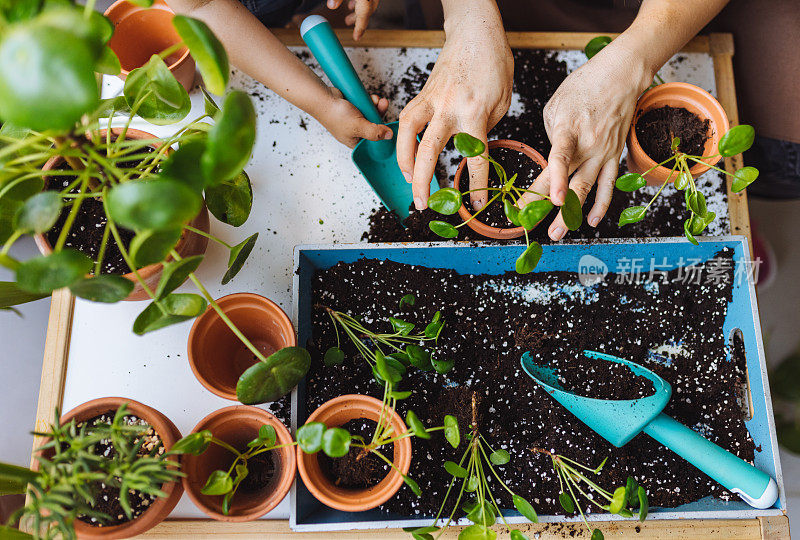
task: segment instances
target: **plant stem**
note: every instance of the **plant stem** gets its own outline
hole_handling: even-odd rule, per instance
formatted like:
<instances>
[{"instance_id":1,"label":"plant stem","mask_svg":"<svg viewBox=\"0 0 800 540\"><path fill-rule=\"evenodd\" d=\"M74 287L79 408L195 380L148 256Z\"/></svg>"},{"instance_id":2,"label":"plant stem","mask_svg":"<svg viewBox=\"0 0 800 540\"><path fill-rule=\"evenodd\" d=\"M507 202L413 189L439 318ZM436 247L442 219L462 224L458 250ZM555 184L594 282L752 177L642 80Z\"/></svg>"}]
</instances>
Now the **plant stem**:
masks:
<instances>
[{"instance_id":1,"label":"plant stem","mask_svg":"<svg viewBox=\"0 0 800 540\"><path fill-rule=\"evenodd\" d=\"M102 262L104 257L108 242L110 233L110 229L107 221L106 225L105 225L102 238L101 243L96 262L94 275L96 276L101 274Z\"/></svg>"},{"instance_id":2,"label":"plant stem","mask_svg":"<svg viewBox=\"0 0 800 540\"><path fill-rule=\"evenodd\" d=\"M54 251L60 251L63 247L76 218L82 202L85 197L89 176L86 169L83 169L81 185L79 197L74 200L71 208L60 233L56 244L53 248Z\"/></svg>"},{"instance_id":3,"label":"plant stem","mask_svg":"<svg viewBox=\"0 0 800 540\"><path fill-rule=\"evenodd\" d=\"M189 225L184 225L184 229L192 232L216 242L224 246L229 249L233 249L233 246L230 245L222 240L211 234L196 228Z\"/></svg>"}]
</instances>

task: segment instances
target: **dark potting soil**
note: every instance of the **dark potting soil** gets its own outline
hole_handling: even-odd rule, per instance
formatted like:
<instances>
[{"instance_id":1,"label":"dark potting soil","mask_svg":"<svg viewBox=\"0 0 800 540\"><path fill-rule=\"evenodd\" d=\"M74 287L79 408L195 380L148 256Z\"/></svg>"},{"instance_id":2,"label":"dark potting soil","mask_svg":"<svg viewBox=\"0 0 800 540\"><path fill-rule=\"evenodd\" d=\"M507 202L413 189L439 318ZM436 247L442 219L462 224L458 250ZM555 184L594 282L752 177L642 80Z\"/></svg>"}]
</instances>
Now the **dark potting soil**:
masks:
<instances>
[{"instance_id":1,"label":"dark potting soil","mask_svg":"<svg viewBox=\"0 0 800 540\"><path fill-rule=\"evenodd\" d=\"M259 454L247 461L248 474L242 481L239 487L239 491L249 493L259 492L269 485L275 476L276 468L274 450Z\"/></svg>"},{"instance_id":2,"label":"dark potting soil","mask_svg":"<svg viewBox=\"0 0 800 540\"><path fill-rule=\"evenodd\" d=\"M111 518L103 521L93 517L83 516L77 516L82 521L99 527L120 525L129 521L119 501L120 489L101 482L95 482L92 486L96 502L94 510L107 514ZM138 518L149 508L157 498L136 490L129 490L128 500L132 510L132 519ZM155 448L158 455L163 454L165 450L161 443L161 439L151 426L143 436L145 440L138 455L144 456L149 455ZM115 454L114 444L109 441L102 441L95 445L93 454L112 458ZM109 424L113 421L114 413L108 413L95 417L77 426L85 425ZM148 425L144 420L132 415L126 415L123 422L128 425ZM137 437L135 443L139 442Z\"/></svg>"},{"instance_id":3,"label":"dark potting soil","mask_svg":"<svg viewBox=\"0 0 800 540\"><path fill-rule=\"evenodd\" d=\"M705 143L709 137L710 120L704 119L684 108L665 106L649 110L641 114L636 123L636 136L642 148L648 156L658 163L666 160L674 155L670 145L674 137L680 137L679 151L691 155L702 156Z\"/></svg>"},{"instance_id":4,"label":"dark potting soil","mask_svg":"<svg viewBox=\"0 0 800 540\"><path fill-rule=\"evenodd\" d=\"M517 176L514 185L522 189L528 188L543 169L536 163L520 152L507 148L495 148L489 151L491 157L503 167L509 180L516 172ZM477 219L484 223L493 227L503 228L514 227L507 218L504 212L502 201L498 198L478 215ZM501 180L492 164L490 164L488 186L498 188L502 187ZM466 169L462 174L461 184L458 188L463 192L470 190L468 173ZM463 198L465 207L473 214L477 211L472 205L469 194L465 194ZM489 199L498 192L489 192Z\"/></svg>"},{"instance_id":5,"label":"dark potting soil","mask_svg":"<svg viewBox=\"0 0 800 540\"><path fill-rule=\"evenodd\" d=\"M520 357L529 350L537 363L570 362L584 349L611 353L650 368L672 385L673 395L664 412L744 459L753 460L754 445L745 426L739 395L746 376L743 358L726 359L730 344L722 331L734 275L729 263L720 280L691 280L678 270L652 281L635 282L613 272L592 286L582 286L574 273L560 272L520 275L460 275L452 271L380 261L361 260L351 264L339 264L314 276L313 301L360 317L370 329L392 331L387 318L394 315L422 327L440 309L445 323L434 355L455 361L455 366L447 375L410 369L398 387L414 393L398 405L398 414L413 410L427 426L440 425L445 414L456 415L464 435L469 425L472 397L476 398L479 429L493 447L507 449L513 458L499 472L513 491L530 500L540 514L563 514L557 500L560 485L547 456L529 450L540 447L594 467L606 457L610 459L596 480L607 489L623 484L630 475L647 489L652 506L673 507L711 495L727 499L733 495L663 446L641 434L622 448L615 448L567 412L521 370ZM362 359L347 347L344 363L326 368L321 361L325 350L336 343L336 335L326 314L316 309L312 315L312 365L307 378L306 408L310 411L339 394L360 393L381 397L383 391ZM405 516L423 517L435 515L451 478L442 465L445 460L460 461L465 445L454 451L438 434L430 440L414 439L410 476L419 483L423 493L419 499L405 486L382 509ZM495 494L504 508L513 507L507 492L490 479ZM399 298L410 293L416 296L416 306L398 308ZM589 371L583 374L587 385L595 386L602 377ZM719 253L722 268L731 256L727 251Z\"/></svg>"},{"instance_id":6,"label":"dark potting soil","mask_svg":"<svg viewBox=\"0 0 800 540\"><path fill-rule=\"evenodd\" d=\"M347 455L341 458L331 458L321 452L317 454L320 466L324 475L336 486L352 489L365 489L377 485L389 473L390 468L383 460L371 453L364 453L362 448L351 447ZM341 427L349 431L352 436L359 436L368 441L373 437L377 422L367 419L361 418L348 421ZM391 461L394 457L392 444L377 449Z\"/></svg>"}]
</instances>

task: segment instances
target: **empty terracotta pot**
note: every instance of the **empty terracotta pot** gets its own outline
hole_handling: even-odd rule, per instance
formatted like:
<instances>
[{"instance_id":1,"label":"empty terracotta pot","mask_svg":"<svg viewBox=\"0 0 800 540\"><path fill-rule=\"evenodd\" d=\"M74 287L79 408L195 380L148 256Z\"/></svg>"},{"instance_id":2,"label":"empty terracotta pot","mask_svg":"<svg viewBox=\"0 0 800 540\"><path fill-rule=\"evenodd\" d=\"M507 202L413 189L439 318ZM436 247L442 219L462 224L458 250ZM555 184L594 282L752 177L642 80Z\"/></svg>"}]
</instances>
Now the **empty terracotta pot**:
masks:
<instances>
[{"instance_id":1,"label":"empty terracotta pot","mask_svg":"<svg viewBox=\"0 0 800 540\"><path fill-rule=\"evenodd\" d=\"M706 91L694 85L680 82L672 82L655 86L640 96L637 105L627 139L628 156L627 161L628 171L641 174L658 164L644 152L636 137L636 124L641 115L650 110L666 106L686 109L704 119L709 119L709 138L705 144L703 155L709 156L717 153L717 147L720 139L729 129L728 118L722 105ZM668 179L673 181L677 174L672 175L671 167L658 166L645 176L649 185L661 185ZM690 173L695 178L709 170L709 166L697 163L690 168ZM713 166L720 158L712 158L704 161Z\"/></svg>"},{"instance_id":2,"label":"empty terracotta pot","mask_svg":"<svg viewBox=\"0 0 800 540\"><path fill-rule=\"evenodd\" d=\"M94 526L77 519L73 523L78 538L113 540L113 539L128 538L144 533L164 520L177 504L183 492L183 485L179 482L170 482L162 485L162 490L168 495L164 498L157 498L147 510L134 520L118 525L103 527ZM78 422L86 421L103 414L115 412L122 404L126 404L129 413L146 421L160 437L165 448L169 450L175 442L181 438L181 434L176 427L168 418L158 411L137 401L120 397L107 397L89 401L75 408L60 417L62 425L74 419ZM175 456L168 458L177 462Z\"/></svg>"},{"instance_id":3,"label":"empty terracotta pot","mask_svg":"<svg viewBox=\"0 0 800 540\"><path fill-rule=\"evenodd\" d=\"M490 226L480 220L482 213L476 218L466 223L468 227L485 237L496 239L513 239L524 235L525 231L523 227L517 227L499 228ZM496 148L508 148L522 153L535 162L543 169L547 166L547 162L541 154L531 147L521 142L504 139L488 141L489 150ZM467 174L467 158L463 158L454 176L454 188L458 190L462 174ZM458 212L460 217L466 222L472 215L463 203ZM516 171L506 171L510 178ZM501 204L498 198L492 205ZM489 192L489 199L492 195L498 192ZM525 190L530 186L524 186Z\"/></svg>"},{"instance_id":4,"label":"empty terracotta pot","mask_svg":"<svg viewBox=\"0 0 800 540\"><path fill-rule=\"evenodd\" d=\"M142 8L123 0L118 0L106 10L105 15L114 25L114 32L108 44L118 57L122 67L119 77L124 80L131 71L147 63L153 54L157 54L182 41L172 23L174 12L161 0L156 0L151 8ZM193 87L196 67L187 47L183 47L165 58L165 62L180 84L189 92Z\"/></svg>"},{"instance_id":5,"label":"empty terracotta pot","mask_svg":"<svg viewBox=\"0 0 800 540\"><path fill-rule=\"evenodd\" d=\"M208 243L208 238L195 233L184 230L175 248L181 257L185 257L204 254ZM162 275L163 265L159 263L143 267L138 271L139 275L151 290L155 290ZM131 301L146 300L150 298L132 272L122 276L134 282L135 286L131 294L124 300ZM188 225L208 233L210 225L208 211L204 205L199 213ZM34 240L40 252L44 255L52 253L52 247L44 234L38 234L34 236ZM155 139L154 135L135 129L129 129L126 134L126 139L144 140L149 139ZM63 158L56 156L47 161L42 170L52 170L63 163ZM121 134L122 128L112 128L112 134ZM106 135L106 130L100 130L101 137ZM159 144L154 144L153 148L158 148ZM49 178L45 177L45 182L49 182Z\"/></svg>"},{"instance_id":6,"label":"empty terracotta pot","mask_svg":"<svg viewBox=\"0 0 800 540\"><path fill-rule=\"evenodd\" d=\"M296 460L294 446L287 446L270 452L274 473L268 483L256 491L245 491L240 487L232 499L228 516L222 512L223 496L203 495L201 491L211 473L216 470L228 470L236 456L230 451L212 443L206 451L197 456L187 455L182 456L182 470L188 475L182 479L184 487L190 498L202 511L215 520L231 522L239 522L257 519L271 510L282 501L290 489L296 474ZM217 438L242 451L247 449L247 443L257 438L259 428L264 424L270 425L276 430L278 445L291 445L293 440L289 432L281 422L268 412L256 407L239 405L223 408L208 415L195 426L193 433L208 429Z\"/></svg>"},{"instance_id":7,"label":"empty terracotta pot","mask_svg":"<svg viewBox=\"0 0 800 540\"><path fill-rule=\"evenodd\" d=\"M196 377L208 390L221 397L236 401L236 385L241 374L259 360L229 328L210 305L205 312L195 320L189 335L188 346L189 362ZM251 293L236 293L218 299L217 303L226 315L263 355L268 356L280 349L297 345L296 335L291 320L279 306L267 298Z\"/></svg>"},{"instance_id":8,"label":"empty terracotta pot","mask_svg":"<svg viewBox=\"0 0 800 540\"><path fill-rule=\"evenodd\" d=\"M307 454L297 447L298 470L305 485L317 500L330 507L342 511L357 512L372 509L389 500L403 485L403 476L393 467L384 479L376 485L367 489L348 489L335 486L322 471L316 454ZM307 422L321 422L330 427L339 427L351 420L363 418L377 422L381 414L382 402L372 397L363 395L351 394L332 399L321 406L308 417ZM408 473L413 453L409 437L393 442L394 464L404 475ZM390 421L395 434L405 433L407 428L400 416L394 410L390 411Z\"/></svg>"}]
</instances>

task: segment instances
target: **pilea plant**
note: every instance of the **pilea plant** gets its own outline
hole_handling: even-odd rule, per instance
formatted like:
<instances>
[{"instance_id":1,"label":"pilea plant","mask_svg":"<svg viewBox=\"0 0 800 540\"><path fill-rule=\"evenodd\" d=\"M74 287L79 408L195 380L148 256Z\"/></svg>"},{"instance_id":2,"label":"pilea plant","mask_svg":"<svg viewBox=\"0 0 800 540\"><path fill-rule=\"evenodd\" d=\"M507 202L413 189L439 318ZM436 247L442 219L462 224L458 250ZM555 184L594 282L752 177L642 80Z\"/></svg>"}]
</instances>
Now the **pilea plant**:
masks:
<instances>
[{"instance_id":1,"label":"pilea plant","mask_svg":"<svg viewBox=\"0 0 800 540\"><path fill-rule=\"evenodd\" d=\"M78 424L75 419L59 426L60 413L56 411L54 422L47 431L34 434L50 440L38 449L36 458L40 467L36 471L0 462L0 495L19 493L28 495L28 503L12 515L7 526L0 525L0 538L49 538L76 539L73 523L79 517L93 518L100 523L105 523L113 517L95 509L100 484L119 489L119 502L128 520L133 518L129 497L129 489L153 497L166 497L161 488L164 483L176 480L183 475L177 468L177 462L168 460L160 441L147 451L144 447L149 426L125 423L127 408L124 404L117 409L110 424L101 422ZM23 527L33 531L32 535L10 528L18 519ZM114 449L106 453L97 453L98 444L110 444Z\"/></svg>"},{"instance_id":2,"label":"pilea plant","mask_svg":"<svg viewBox=\"0 0 800 540\"><path fill-rule=\"evenodd\" d=\"M599 474L606 462L607 458L602 461L599 466L593 469L561 455L554 454L546 450L534 447L531 451L544 454L551 458L553 468L559 479L560 490L559 497L559 502L563 509L570 514L578 511L584 523L590 532L592 540L603 540L604 536L600 530L590 526L579 501L579 495L602 510L625 517L634 517L631 508L639 508L638 515L640 521L645 521L649 508L646 491L632 477L628 477L626 485L616 488L613 492L605 490L587 476L587 472L594 475ZM602 504L596 499L605 500L607 504Z\"/></svg>"},{"instance_id":3,"label":"pilea plant","mask_svg":"<svg viewBox=\"0 0 800 540\"><path fill-rule=\"evenodd\" d=\"M732 177L732 191L740 192L757 179L759 172L755 167L746 166L730 173L716 166L704 162L708 159L730 157L740 154L750 148L755 136L754 127L747 125L740 125L732 128L722 136L718 144L717 153L706 157L686 154L679 150L680 138L674 137L671 142L672 156L642 173L625 173L616 180L616 187L622 191L632 192L646 186L645 176L659 166L668 166L672 162L670 175L647 204L629 207L622 211L619 220L619 226L642 221L648 210L667 184L673 179L676 189L684 191L686 206L689 211L689 216L684 223L684 234L691 243L698 244L695 236L700 234L716 217L715 213L707 208L705 196L698 190L689 168L696 163L703 163L715 170Z\"/></svg>"},{"instance_id":4,"label":"pilea plant","mask_svg":"<svg viewBox=\"0 0 800 540\"><path fill-rule=\"evenodd\" d=\"M529 273L536 267L543 251L539 243L530 239L528 233L532 229L555 207L548 196L524 187L516 187L517 172L509 177L503 167L486 153L486 146L481 140L464 132L454 135L454 144L458 152L465 158L479 157L491 163L501 183L501 187L485 187L492 195L484 206L458 225L453 225L445 221L433 220L429 222L429 229L441 237L450 239L458 237L458 229L474 219L491 205L497 203L502 204L506 216L513 225L523 227L525 231L526 248L516 261L515 266L516 271L521 274ZM429 208L443 215L454 215L462 205L462 198L465 194L483 190L473 189L463 192L453 188L443 188L431 195L428 202ZM582 221L582 210L579 198L573 190L569 189L565 198L565 202L561 209L561 214L568 229L574 231L579 227ZM537 195L542 199L530 202L520 209L520 198L525 193Z\"/></svg>"},{"instance_id":5,"label":"pilea plant","mask_svg":"<svg viewBox=\"0 0 800 540\"><path fill-rule=\"evenodd\" d=\"M268 360L227 318L195 274L203 255L182 256L174 249L186 232L208 237L229 250L229 262L221 283L227 283L241 270L257 239L257 233L234 245L187 224L199 214L204 204L221 222L238 227L246 221L252 205L252 185L243 169L249 159L255 139L255 110L246 92L230 91L220 108L204 89L205 113L167 137L142 140L127 138L132 121L138 117L157 126L183 121L192 109L188 94L168 69L163 59L186 45L197 63L206 86L215 94L224 94L229 75L228 58L220 42L203 22L177 14L172 23L183 41L150 58L146 65L129 72L121 96L101 101L99 73L119 74L120 62L107 44L114 30L111 21L93 10L94 0L81 7L70 0L52 2L6 3L0 6L0 118L0 264L15 272L16 281L2 285L0 303L3 308L67 287L75 295L91 301L111 303L126 299L138 282L152 301L135 320L132 331L140 335L199 316L209 304L262 364ZM94 225L103 233L94 253L86 254L67 243L82 206L92 203L102 215ZM8 255L13 244L24 234L45 234L50 230L54 239L51 253L22 261ZM299 360L291 370L277 364L251 375L296 383L305 374L296 370ZM104 271L104 260L114 244L132 277ZM149 286L139 272L144 266L163 263L162 275L156 287ZM174 292L188 278L195 284L200 294ZM50 159L58 160L55 168L43 169ZM104 125L119 124L119 129L103 131ZM153 4L152 0L139 0L137 4Z\"/></svg>"},{"instance_id":6,"label":"pilea plant","mask_svg":"<svg viewBox=\"0 0 800 540\"><path fill-rule=\"evenodd\" d=\"M501 478L495 468L507 464L512 458L506 450L493 448L479 431L477 419L477 397L473 392L472 399L472 422L467 439L468 445L459 462L445 461L444 467L449 474L453 476L432 526L404 528L405 532L410 532L415 540L433 540L433 533L437 533L436 538L442 535L453 520L465 495L470 498L461 507L472 524L464 528L458 536L459 540L494 540L498 534L490 528L500 516L512 540L524 540L529 538L517 529L512 529L506 520L488 482L488 478L493 476L502 488L510 493L515 508L527 519L534 523L538 522L538 517L532 505L524 498L514 493ZM442 515L449 496L455 485L460 479L461 487L451 513L442 527L436 525Z\"/></svg>"}]
</instances>

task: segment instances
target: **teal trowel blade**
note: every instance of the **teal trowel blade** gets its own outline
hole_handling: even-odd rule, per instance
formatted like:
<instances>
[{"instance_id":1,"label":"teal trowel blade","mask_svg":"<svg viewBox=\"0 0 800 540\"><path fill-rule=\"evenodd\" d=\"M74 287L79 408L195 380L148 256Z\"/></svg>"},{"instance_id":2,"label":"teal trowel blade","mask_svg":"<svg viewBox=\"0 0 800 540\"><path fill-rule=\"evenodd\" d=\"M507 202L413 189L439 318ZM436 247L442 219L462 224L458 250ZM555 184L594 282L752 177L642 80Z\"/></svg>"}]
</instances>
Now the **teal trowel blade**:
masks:
<instances>
[{"instance_id":1,"label":"teal trowel blade","mask_svg":"<svg viewBox=\"0 0 800 540\"><path fill-rule=\"evenodd\" d=\"M579 396L564 390L558 383L556 371L550 367L538 365L528 351L524 354L521 361L523 369L556 400L580 420L615 446L620 447L627 443L657 416L667 404L671 396L671 386L663 379L650 370L632 362L607 354L590 351L583 351L586 356L624 364L630 368L633 374L648 378L654 384L654 394L636 400L608 400Z\"/></svg>"}]
</instances>

